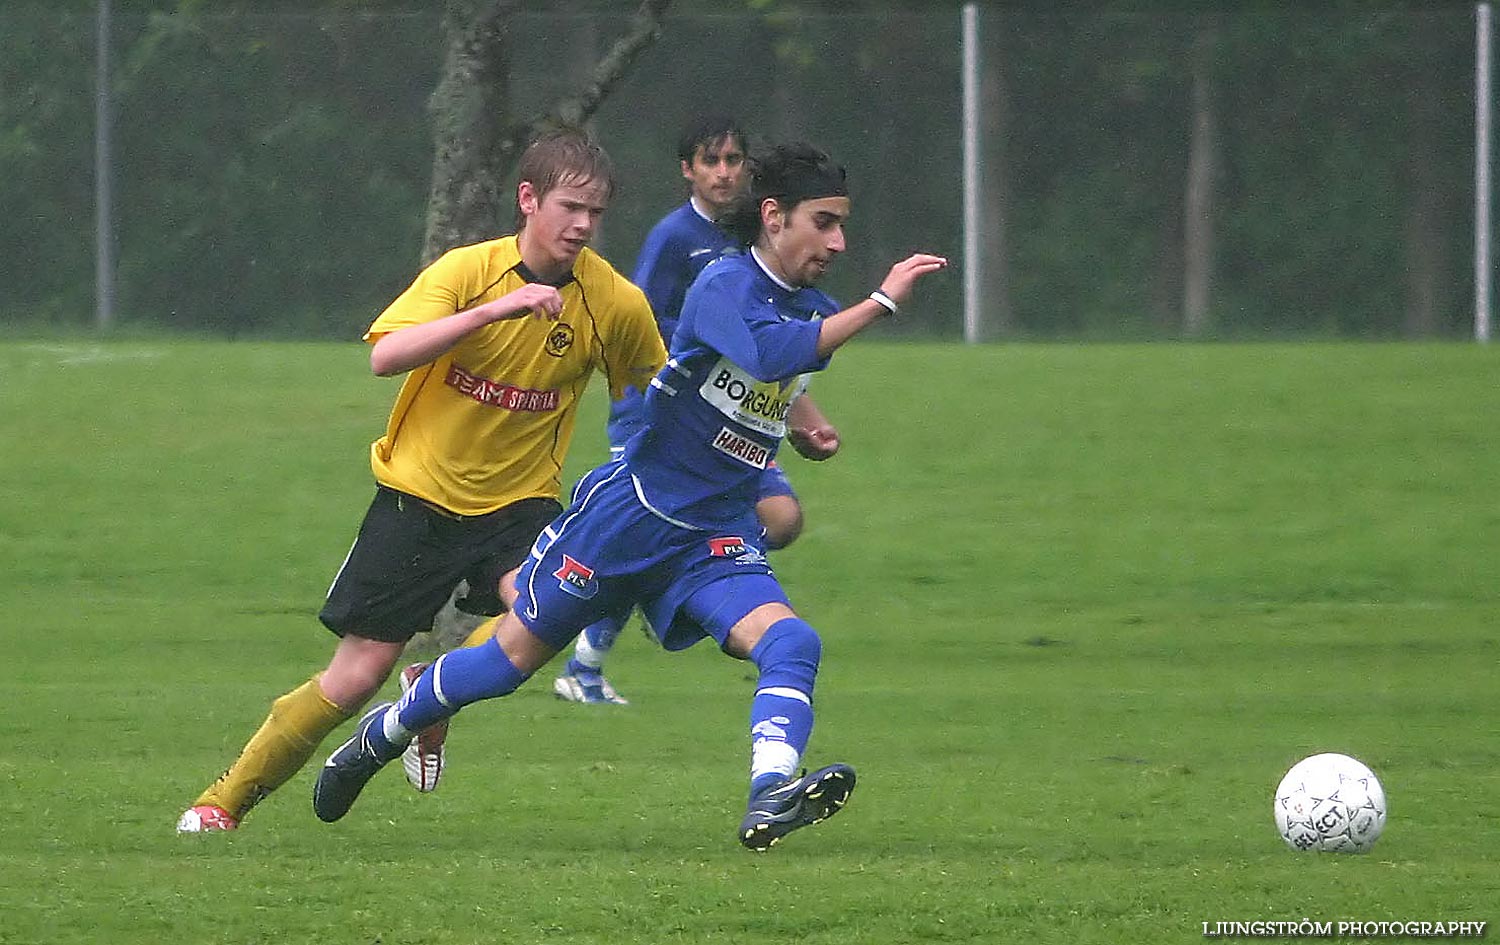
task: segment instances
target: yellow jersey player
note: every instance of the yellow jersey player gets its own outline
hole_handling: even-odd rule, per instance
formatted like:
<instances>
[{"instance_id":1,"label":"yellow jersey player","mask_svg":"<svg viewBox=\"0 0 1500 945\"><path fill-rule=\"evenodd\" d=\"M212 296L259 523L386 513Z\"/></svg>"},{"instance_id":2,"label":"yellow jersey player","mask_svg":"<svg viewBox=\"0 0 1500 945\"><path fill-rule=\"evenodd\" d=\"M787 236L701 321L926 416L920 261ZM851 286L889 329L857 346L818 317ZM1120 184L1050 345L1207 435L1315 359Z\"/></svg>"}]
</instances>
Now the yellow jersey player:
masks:
<instances>
[{"instance_id":1,"label":"yellow jersey player","mask_svg":"<svg viewBox=\"0 0 1500 945\"><path fill-rule=\"evenodd\" d=\"M453 250L432 264L378 317L366 334L374 374L407 374L384 432L370 450L377 491L349 555L335 577L319 619L340 638L324 670L272 703L270 714L230 767L181 815L176 829L190 833L235 829L253 807L301 768L327 734L361 708L389 677L410 637L426 629L461 579L493 600L493 613L514 600L514 575L540 531L560 512L561 470L574 428L578 401L594 369L603 369L616 399L632 387L642 391L665 361L665 352L645 295L588 246L615 187L608 154L582 131L564 129L545 133L529 146L518 165L517 234ZM471 641L488 638L492 624L477 629Z\"/></svg>"}]
</instances>

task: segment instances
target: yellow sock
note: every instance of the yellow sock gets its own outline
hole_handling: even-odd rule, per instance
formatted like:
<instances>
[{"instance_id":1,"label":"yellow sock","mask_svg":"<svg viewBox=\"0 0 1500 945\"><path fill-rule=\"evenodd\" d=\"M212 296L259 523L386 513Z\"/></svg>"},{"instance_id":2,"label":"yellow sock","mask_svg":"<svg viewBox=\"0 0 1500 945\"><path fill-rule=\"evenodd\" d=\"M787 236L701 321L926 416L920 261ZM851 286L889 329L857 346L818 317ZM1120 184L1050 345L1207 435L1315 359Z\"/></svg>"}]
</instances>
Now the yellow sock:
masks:
<instances>
[{"instance_id":1,"label":"yellow sock","mask_svg":"<svg viewBox=\"0 0 1500 945\"><path fill-rule=\"evenodd\" d=\"M476 628L462 643L462 647L471 647L481 645L493 637L498 626L499 616L487 620Z\"/></svg>"},{"instance_id":2,"label":"yellow sock","mask_svg":"<svg viewBox=\"0 0 1500 945\"><path fill-rule=\"evenodd\" d=\"M292 777L306 762L327 734L352 715L328 700L315 678L277 699L264 723L245 745L236 761L196 800L195 805L218 805L237 819L243 818L253 806Z\"/></svg>"}]
</instances>

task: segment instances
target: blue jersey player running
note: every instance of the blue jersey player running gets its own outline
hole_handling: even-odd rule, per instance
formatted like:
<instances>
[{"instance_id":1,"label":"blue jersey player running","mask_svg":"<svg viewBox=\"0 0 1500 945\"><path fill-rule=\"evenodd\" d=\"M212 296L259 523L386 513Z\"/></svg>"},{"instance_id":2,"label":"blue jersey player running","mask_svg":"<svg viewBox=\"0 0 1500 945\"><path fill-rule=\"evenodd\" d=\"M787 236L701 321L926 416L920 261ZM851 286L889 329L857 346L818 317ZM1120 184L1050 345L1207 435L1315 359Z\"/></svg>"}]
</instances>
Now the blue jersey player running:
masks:
<instances>
[{"instance_id":1,"label":"blue jersey player running","mask_svg":"<svg viewBox=\"0 0 1500 945\"><path fill-rule=\"evenodd\" d=\"M785 436L787 412L809 372L825 369L833 352L908 299L917 280L947 266L943 257L918 253L894 265L868 299L828 315L829 298L812 287L845 246L844 226L851 210L843 170L810 145L773 148L753 169L749 199L725 221L752 249L712 264L689 290L667 364L653 381L645 403L646 428L629 440L622 456L583 477L569 508L542 531L517 578L518 599L489 642L442 655L394 705L377 706L363 717L354 734L327 759L313 790L316 816L331 823L347 813L365 784L420 731L476 701L510 694L590 623L640 606L667 650L680 650L707 636L728 655L755 663L759 678L750 704L750 800L737 837L745 847L762 851L796 829L821 821L841 809L855 786L855 771L837 763L796 775L813 728L813 692L821 655L820 636L796 614L768 565L752 508L756 484Z\"/></svg>"},{"instance_id":2,"label":"blue jersey player running","mask_svg":"<svg viewBox=\"0 0 1500 945\"><path fill-rule=\"evenodd\" d=\"M661 219L645 237L631 280L647 294L664 342L670 344L689 285L708 264L723 255L741 250L741 243L714 222L744 191L747 135L733 118L716 115L699 118L684 129L676 146L680 172L691 188L688 200ZM590 625L579 636L573 653L552 687L559 698L577 703L622 705L628 703L604 675L603 665L627 620L610 616ZM773 462L762 472L753 502L768 550L785 548L797 538L804 524L801 504L781 467ZM838 433L808 395L796 398L787 419L795 447L808 458L820 461L831 457L839 448ZM618 458L627 440L643 427L643 394L633 388L622 398L611 401L607 432L612 457Z\"/></svg>"}]
</instances>

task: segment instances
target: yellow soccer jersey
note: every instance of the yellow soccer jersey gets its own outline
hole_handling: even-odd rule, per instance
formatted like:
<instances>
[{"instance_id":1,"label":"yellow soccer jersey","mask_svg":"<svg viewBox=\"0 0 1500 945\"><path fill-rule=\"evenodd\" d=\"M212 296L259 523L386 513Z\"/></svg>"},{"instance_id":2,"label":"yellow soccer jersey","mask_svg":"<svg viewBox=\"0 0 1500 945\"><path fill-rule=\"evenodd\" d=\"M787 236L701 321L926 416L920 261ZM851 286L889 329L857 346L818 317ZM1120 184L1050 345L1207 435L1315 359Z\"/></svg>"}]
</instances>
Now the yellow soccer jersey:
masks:
<instances>
[{"instance_id":1,"label":"yellow soccer jersey","mask_svg":"<svg viewBox=\"0 0 1500 945\"><path fill-rule=\"evenodd\" d=\"M574 431L578 401L594 368L604 368L615 399L631 386L642 392L667 356L645 295L596 253L586 247L573 265L573 280L560 288L564 308L556 321L532 315L493 323L468 335L449 353L408 373L394 405L385 434L372 444L372 468L378 482L464 515L484 514L529 497L559 497L562 465ZM401 328L445 317L500 297L526 284L515 236L452 249L426 269L374 322L364 337L370 343Z\"/></svg>"}]
</instances>

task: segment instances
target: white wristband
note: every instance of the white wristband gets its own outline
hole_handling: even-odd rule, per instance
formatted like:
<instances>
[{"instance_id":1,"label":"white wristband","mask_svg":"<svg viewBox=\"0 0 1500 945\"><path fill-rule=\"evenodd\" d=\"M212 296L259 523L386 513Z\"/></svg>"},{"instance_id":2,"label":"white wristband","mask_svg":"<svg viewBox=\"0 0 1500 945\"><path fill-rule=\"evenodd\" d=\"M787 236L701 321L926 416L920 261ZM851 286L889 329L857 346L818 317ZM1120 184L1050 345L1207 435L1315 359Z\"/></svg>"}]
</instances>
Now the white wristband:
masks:
<instances>
[{"instance_id":1,"label":"white wristband","mask_svg":"<svg viewBox=\"0 0 1500 945\"><path fill-rule=\"evenodd\" d=\"M898 313L899 309L898 305L887 295L878 288L870 293L869 298L887 310L889 314L894 315Z\"/></svg>"}]
</instances>

